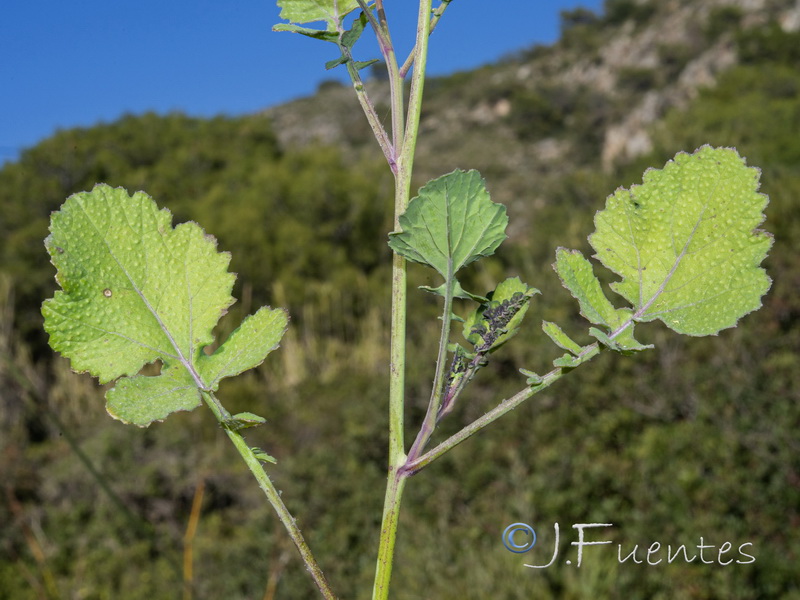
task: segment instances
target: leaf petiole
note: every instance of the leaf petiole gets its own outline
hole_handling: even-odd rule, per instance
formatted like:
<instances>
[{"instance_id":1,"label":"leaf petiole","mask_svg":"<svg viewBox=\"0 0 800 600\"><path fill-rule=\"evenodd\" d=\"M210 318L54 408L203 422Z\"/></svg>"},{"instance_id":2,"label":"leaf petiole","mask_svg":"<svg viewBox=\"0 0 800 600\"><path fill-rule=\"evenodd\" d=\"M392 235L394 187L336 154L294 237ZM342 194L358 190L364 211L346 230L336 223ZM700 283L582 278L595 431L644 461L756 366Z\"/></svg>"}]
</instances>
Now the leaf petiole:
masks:
<instances>
[{"instance_id":1,"label":"leaf petiole","mask_svg":"<svg viewBox=\"0 0 800 600\"><path fill-rule=\"evenodd\" d=\"M263 468L263 451L255 450L248 445L239 429L226 426L231 419L230 414L221 404L212 392L202 391L201 395L239 453L277 514L299 552L309 573L322 594L327 600L337 600L335 595L306 542L292 515L281 499L280 494Z\"/></svg>"}]
</instances>

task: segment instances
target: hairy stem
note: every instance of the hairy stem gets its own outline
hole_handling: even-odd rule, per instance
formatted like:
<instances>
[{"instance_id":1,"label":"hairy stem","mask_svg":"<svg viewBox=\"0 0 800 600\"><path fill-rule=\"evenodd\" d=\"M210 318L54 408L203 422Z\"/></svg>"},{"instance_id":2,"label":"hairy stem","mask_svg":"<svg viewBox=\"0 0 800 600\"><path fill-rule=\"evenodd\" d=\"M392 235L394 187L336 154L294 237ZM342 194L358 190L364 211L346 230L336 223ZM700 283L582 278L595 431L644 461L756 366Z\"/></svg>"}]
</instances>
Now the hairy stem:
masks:
<instances>
[{"instance_id":1,"label":"hairy stem","mask_svg":"<svg viewBox=\"0 0 800 600\"><path fill-rule=\"evenodd\" d=\"M392 171L396 173L397 150L391 141L372 102L367 93L350 49L341 40L345 32L344 27L339 25L339 41L338 46L342 54L347 60L345 64L358 100L376 139Z\"/></svg>"},{"instance_id":2,"label":"hairy stem","mask_svg":"<svg viewBox=\"0 0 800 600\"><path fill-rule=\"evenodd\" d=\"M435 429L442 402L444 379L447 357L447 350L451 321L453 298L453 283L454 279L451 275L446 283L447 289L445 293L444 306L442 318L442 325L433 386L426 414L417 437L408 454L408 461L413 461L420 455Z\"/></svg>"},{"instance_id":3,"label":"hairy stem","mask_svg":"<svg viewBox=\"0 0 800 600\"><path fill-rule=\"evenodd\" d=\"M390 467L390 471L386 491L380 535L380 542L377 562L376 575L373 592L373 600L380 599L384 600L388 598L397 529L399 519L401 499L407 476L401 469Z\"/></svg>"},{"instance_id":4,"label":"hairy stem","mask_svg":"<svg viewBox=\"0 0 800 600\"><path fill-rule=\"evenodd\" d=\"M430 20L429 35L432 34L439 22L443 14L452 0L442 0L439 6L434 10ZM400 69L400 76L404 78L415 62L416 52L417 47L415 46Z\"/></svg>"},{"instance_id":5,"label":"hairy stem","mask_svg":"<svg viewBox=\"0 0 800 600\"><path fill-rule=\"evenodd\" d=\"M373 594L373 600L386 600L388 596L404 478L400 471L406 460L403 437L404 409L404 389L406 342L406 310L407 280L405 259L395 254L393 258L392 277L392 316L390 372L390 398L389 469ZM405 211L410 198L411 178L420 118L430 29L431 0L420 0L418 20L416 50L416 63L411 84L408 111L402 133L397 139L399 150L395 174L395 230L400 230L399 218ZM395 93L400 98L393 98L393 121L402 120L402 93ZM397 92L401 90L401 84L392 89ZM400 73L394 76L401 82Z\"/></svg>"},{"instance_id":6,"label":"hairy stem","mask_svg":"<svg viewBox=\"0 0 800 600\"><path fill-rule=\"evenodd\" d=\"M331 600L336 600L336 597L314 557L293 517L283 502L278 491L264 470L262 464L255 455L240 432L226 425L230 418L220 411L221 404L211 392L201 391L202 397L212 411L255 478L297 548L308 571L324 598Z\"/></svg>"}]
</instances>

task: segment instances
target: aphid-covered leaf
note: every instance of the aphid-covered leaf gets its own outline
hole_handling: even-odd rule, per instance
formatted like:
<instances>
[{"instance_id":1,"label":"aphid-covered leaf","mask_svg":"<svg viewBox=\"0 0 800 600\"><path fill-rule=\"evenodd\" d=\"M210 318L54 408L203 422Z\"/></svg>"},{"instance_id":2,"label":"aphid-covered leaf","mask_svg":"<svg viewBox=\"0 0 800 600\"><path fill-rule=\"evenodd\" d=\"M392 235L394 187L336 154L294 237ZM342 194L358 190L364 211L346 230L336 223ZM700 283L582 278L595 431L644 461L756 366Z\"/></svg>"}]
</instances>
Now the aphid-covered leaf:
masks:
<instances>
[{"instance_id":1,"label":"aphid-covered leaf","mask_svg":"<svg viewBox=\"0 0 800 600\"><path fill-rule=\"evenodd\" d=\"M473 311L466 319L463 328L463 336L475 346L475 351L479 353L486 353L494 351L505 343L516 334L527 311L530 299L540 291L531 287L521 281L519 277L513 277L505 280L490 294L488 300Z\"/></svg>"},{"instance_id":2,"label":"aphid-covered leaf","mask_svg":"<svg viewBox=\"0 0 800 600\"><path fill-rule=\"evenodd\" d=\"M479 172L457 170L431 181L419 190L418 196L411 200L406 211L400 218L401 232L390 233L389 245L394 251L407 259L430 266L436 270L444 277L446 285L456 289L455 274L464 266L482 257L491 255L505 238L505 229L508 222L505 207L491 201Z\"/></svg>"},{"instance_id":3,"label":"aphid-covered leaf","mask_svg":"<svg viewBox=\"0 0 800 600\"><path fill-rule=\"evenodd\" d=\"M62 289L43 304L42 310L51 346L71 360L73 369L95 375L103 383L122 377L107 394L108 410L116 419L142 426L178 410L191 410L200 404L200 390L215 390L220 379L257 366L276 345L287 325L287 314L281 309L262 309L249 319L211 356L204 355L203 348L214 341L212 330L234 300L230 294L235 276L227 271L230 255L216 251L216 241L193 222L172 227L170 211L158 209L152 199L141 191L131 196L123 189L100 185L92 191L72 195L52 218L46 246L57 271L56 278ZM156 376L136 375L145 364L161 361L161 374Z\"/></svg>"},{"instance_id":4,"label":"aphid-covered leaf","mask_svg":"<svg viewBox=\"0 0 800 600\"><path fill-rule=\"evenodd\" d=\"M611 287L633 305L633 319L640 321L659 319L676 332L692 335L710 335L736 324L739 318L761 306L761 298L770 287L770 280L760 265L772 244L771 235L756 228L764 221L763 211L768 201L766 196L757 192L759 185L759 170L747 167L734 149L705 146L691 155L680 153L661 170L647 170L642 184L619 190L607 199L606 208L595 216L596 231L589 238L599 261L623 278Z\"/></svg>"}]
</instances>

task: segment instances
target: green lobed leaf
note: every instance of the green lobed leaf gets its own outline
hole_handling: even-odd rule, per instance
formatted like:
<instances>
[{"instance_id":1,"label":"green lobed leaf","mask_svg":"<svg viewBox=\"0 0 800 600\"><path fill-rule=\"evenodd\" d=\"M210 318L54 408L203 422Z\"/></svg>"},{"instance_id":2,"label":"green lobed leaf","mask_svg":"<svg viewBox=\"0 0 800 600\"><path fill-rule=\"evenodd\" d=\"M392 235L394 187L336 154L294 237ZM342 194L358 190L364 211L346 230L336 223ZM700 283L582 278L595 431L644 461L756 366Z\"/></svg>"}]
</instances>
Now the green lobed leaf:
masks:
<instances>
[{"instance_id":1,"label":"green lobed leaf","mask_svg":"<svg viewBox=\"0 0 800 600\"><path fill-rule=\"evenodd\" d=\"M626 326L619 329L612 338L603 331L592 326L589 331L590 335L594 337L604 346L612 350L626 354L631 354L653 348L653 344L645 345L640 343L633 337L634 323L632 320Z\"/></svg>"},{"instance_id":2,"label":"green lobed leaf","mask_svg":"<svg viewBox=\"0 0 800 600\"><path fill-rule=\"evenodd\" d=\"M337 58L327 61L324 66L326 70L331 70L339 66L347 63L348 59L347 57L343 55Z\"/></svg>"},{"instance_id":3,"label":"green lobed leaf","mask_svg":"<svg viewBox=\"0 0 800 600\"><path fill-rule=\"evenodd\" d=\"M772 244L772 235L756 228L764 221L763 211L769 199L759 192L759 170L747 167L734 149L704 146L691 155L681 152L661 170L647 170L642 184L619 190L607 199L606 207L595 216L596 231L589 238L598 260L623 278L611 287L633 304L633 319L640 321L660 320L677 332L692 335L710 335L736 324L739 318L761 306L761 299L772 283L760 265Z\"/></svg>"},{"instance_id":4,"label":"green lobed leaf","mask_svg":"<svg viewBox=\"0 0 800 600\"><path fill-rule=\"evenodd\" d=\"M357 70L362 70L371 66L376 63L381 62L377 59L371 59L364 61L354 61L354 65Z\"/></svg>"},{"instance_id":5,"label":"green lobed leaf","mask_svg":"<svg viewBox=\"0 0 800 600\"><path fill-rule=\"evenodd\" d=\"M401 232L390 233L389 246L398 254L410 260L430 266L438 271L449 285L454 285L456 272L466 265L482 257L491 255L506 237L505 230L508 222L505 207L491 201L483 180L478 172L473 170L466 172L458 170L431 181L419 190L418 196L411 200L406 211L400 218Z\"/></svg>"},{"instance_id":6,"label":"green lobed leaf","mask_svg":"<svg viewBox=\"0 0 800 600\"><path fill-rule=\"evenodd\" d=\"M285 311L263 309L249 319L209 358L202 349L214 341L212 330L234 300L230 294L235 276L227 271L230 255L216 251L216 241L193 222L172 227L172 215L167 209L159 210L151 198L140 191L131 196L123 189L98 184L92 191L75 194L51 218L50 234L45 243L57 272L56 278L62 289L43 304L44 326L50 337L50 346L70 359L74 370L93 374L103 383L122 377L107 395L109 414L123 421L144 426L177 410L191 410L201 403L200 390L215 390L219 380L260 364L286 329ZM160 376L136 376L145 363L162 362Z\"/></svg>"},{"instance_id":7,"label":"green lobed leaf","mask_svg":"<svg viewBox=\"0 0 800 600\"><path fill-rule=\"evenodd\" d=\"M299 24L323 21L327 23L329 30L336 30L341 21L345 16L359 7L357 0L278 0L277 5L281 8L280 17L292 23Z\"/></svg>"}]
</instances>

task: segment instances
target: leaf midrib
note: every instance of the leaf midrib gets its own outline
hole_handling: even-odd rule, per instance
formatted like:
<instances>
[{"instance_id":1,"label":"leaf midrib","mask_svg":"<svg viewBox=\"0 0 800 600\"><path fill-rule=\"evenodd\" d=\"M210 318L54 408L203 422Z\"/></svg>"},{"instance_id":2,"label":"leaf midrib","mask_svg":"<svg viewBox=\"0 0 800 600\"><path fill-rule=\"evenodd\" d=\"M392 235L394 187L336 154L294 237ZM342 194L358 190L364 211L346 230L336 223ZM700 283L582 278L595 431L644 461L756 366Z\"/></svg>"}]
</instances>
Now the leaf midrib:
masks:
<instances>
[{"instance_id":1,"label":"leaf midrib","mask_svg":"<svg viewBox=\"0 0 800 600\"><path fill-rule=\"evenodd\" d=\"M106 248L108 253L128 280L134 290L140 298L148 311L152 315L159 327L175 350L178 355L173 355L161 349L157 349L162 359L166 356L176 358L190 374L197 388L205 390L207 387L191 363L184 356L179 346L173 336L149 301L136 284L133 278L119 260L103 234L84 206L82 197L77 204ZM163 233L159 230L164 245L168 247ZM190 331L192 318L190 312ZM184 265L184 274L187 272Z\"/></svg>"}]
</instances>

